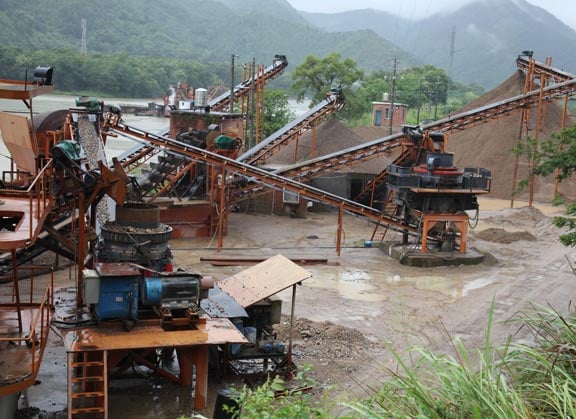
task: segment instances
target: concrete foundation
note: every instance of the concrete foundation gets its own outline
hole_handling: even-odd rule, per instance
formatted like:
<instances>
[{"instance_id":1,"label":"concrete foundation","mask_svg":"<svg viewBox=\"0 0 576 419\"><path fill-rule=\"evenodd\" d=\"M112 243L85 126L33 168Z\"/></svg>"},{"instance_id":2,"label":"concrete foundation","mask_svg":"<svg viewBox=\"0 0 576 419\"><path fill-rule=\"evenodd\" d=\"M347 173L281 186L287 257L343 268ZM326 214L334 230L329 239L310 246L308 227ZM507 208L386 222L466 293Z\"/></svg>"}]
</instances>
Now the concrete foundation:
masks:
<instances>
[{"instance_id":1,"label":"concrete foundation","mask_svg":"<svg viewBox=\"0 0 576 419\"><path fill-rule=\"evenodd\" d=\"M413 244L402 244L398 242L382 242L379 247L383 252L396 259L403 265L419 267L453 266L466 265L475 265L481 263L484 259L484 255L473 249L463 253L456 251L445 252L437 251L428 251L425 253L422 252L420 247Z\"/></svg>"}]
</instances>

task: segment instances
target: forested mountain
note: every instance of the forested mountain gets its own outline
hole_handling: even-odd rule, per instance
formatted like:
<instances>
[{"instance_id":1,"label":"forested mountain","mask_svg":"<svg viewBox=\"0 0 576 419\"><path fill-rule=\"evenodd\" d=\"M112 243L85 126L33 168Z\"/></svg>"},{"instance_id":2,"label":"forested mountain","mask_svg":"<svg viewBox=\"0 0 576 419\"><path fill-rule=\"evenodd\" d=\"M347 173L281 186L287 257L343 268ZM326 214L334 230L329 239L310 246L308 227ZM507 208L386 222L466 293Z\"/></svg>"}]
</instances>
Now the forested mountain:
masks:
<instances>
[{"instance_id":1,"label":"forested mountain","mask_svg":"<svg viewBox=\"0 0 576 419\"><path fill-rule=\"evenodd\" d=\"M510 75L515 69L514 57L524 50L532 50L538 60L544 61L546 57L552 57L554 66L576 73L576 56L572 52L576 43L576 32L546 11L523 0L478 0L450 13L440 13L421 20L412 21L396 17L384 12L372 10L363 10L334 14L321 14L301 13L309 22L328 31L354 31L362 29L370 29L422 61L444 69L456 80L468 83L475 82L487 88L493 87Z\"/></svg>"},{"instance_id":2,"label":"forested mountain","mask_svg":"<svg viewBox=\"0 0 576 419\"><path fill-rule=\"evenodd\" d=\"M576 56L571 53L576 42L576 32L542 9L531 5L522 0L478 0L450 13L437 14L422 20L410 21L380 11L364 10L334 14L314 14L297 12L286 0L100 0L44 0L40 3L30 0L1 0L0 5L0 36L3 48L14 47L24 51L68 50L79 53L82 39L81 19L86 19L86 42L88 54L120 54L195 61L223 66L230 61L231 54L238 54L237 64L251 62L254 57L257 63L269 64L275 54L286 54L290 63L289 71L308 55L322 57L334 51L356 61L359 67L369 72L373 70L390 70L394 58L398 59L400 69L427 63L444 69L455 80L467 83L476 83L488 88L494 86L515 70L514 57L524 50L533 50L538 60L552 57L554 66L576 73ZM2 77L16 77L0 67ZM16 68L18 63L12 63L8 69Z\"/></svg>"},{"instance_id":3,"label":"forested mountain","mask_svg":"<svg viewBox=\"0 0 576 419\"><path fill-rule=\"evenodd\" d=\"M86 41L88 53L125 53L132 55L178 58L211 62L228 62L232 53L237 54L239 63L251 62L254 56L257 63L269 64L276 53L285 54L291 64L297 65L309 54L323 56L334 51L355 60L361 68L368 70L389 68L393 58L400 58L406 67L419 62L370 30L340 33L328 33L309 24L284 0L121 0L44 0L40 2L29 0L3 0L0 4L0 35L3 45L29 50L71 49L79 52L81 45L81 19L86 19Z\"/></svg>"}]
</instances>

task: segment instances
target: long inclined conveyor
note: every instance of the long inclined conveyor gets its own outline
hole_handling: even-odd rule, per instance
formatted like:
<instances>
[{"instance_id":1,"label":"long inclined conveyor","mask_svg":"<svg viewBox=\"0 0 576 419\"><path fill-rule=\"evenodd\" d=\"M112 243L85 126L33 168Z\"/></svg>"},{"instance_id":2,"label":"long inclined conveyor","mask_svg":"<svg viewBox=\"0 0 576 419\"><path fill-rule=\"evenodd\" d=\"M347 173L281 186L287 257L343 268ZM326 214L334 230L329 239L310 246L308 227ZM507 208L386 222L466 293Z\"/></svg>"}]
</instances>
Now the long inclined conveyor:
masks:
<instances>
[{"instance_id":1,"label":"long inclined conveyor","mask_svg":"<svg viewBox=\"0 0 576 419\"><path fill-rule=\"evenodd\" d=\"M314 201L321 202L343 210L348 213L365 218L376 223L387 224L402 231L417 233L417 228L409 226L384 215L378 210L321 190L247 164L178 141L170 138L145 132L139 129L122 124L118 120L118 116L108 114L110 129L117 133L131 136L149 142L151 146L155 147L163 151L167 151L187 157L194 160L221 167L226 170L272 188L286 190L303 196Z\"/></svg>"},{"instance_id":2,"label":"long inclined conveyor","mask_svg":"<svg viewBox=\"0 0 576 419\"><path fill-rule=\"evenodd\" d=\"M517 109L534 106L539 100L550 101L563 96L576 94L576 78L541 89L530 92L439 120L422 126L422 130L439 131L459 130L508 114ZM390 136L379 138L361 145L349 148L333 153L274 171L274 173L286 178L296 179L302 182L319 175L336 170L388 154L401 145L404 134L398 133ZM377 176L377 178L385 178L385 176Z\"/></svg>"},{"instance_id":3,"label":"long inclined conveyor","mask_svg":"<svg viewBox=\"0 0 576 419\"><path fill-rule=\"evenodd\" d=\"M268 81L280 75L288 65L288 63L285 56L276 56L272 65L265 68L262 75L256 75L253 79L252 77L236 85L233 90L235 100L249 93L254 81L258 83L260 77L263 77L264 81ZM227 91L210 101L208 105L212 111L220 111L230 104L230 91Z\"/></svg>"},{"instance_id":4,"label":"long inclined conveyor","mask_svg":"<svg viewBox=\"0 0 576 419\"><path fill-rule=\"evenodd\" d=\"M339 92L333 92L324 100L299 117L275 132L256 145L245 152L236 159L242 162L254 165L260 163L291 143L312 126L323 122L327 117L341 109L344 104L344 96Z\"/></svg>"},{"instance_id":5,"label":"long inclined conveyor","mask_svg":"<svg viewBox=\"0 0 576 419\"><path fill-rule=\"evenodd\" d=\"M527 72L530 67L530 63L534 63L534 71L538 74L543 74L547 76L552 77L555 83L576 79L576 75L553 67L546 64L531 60L526 57L522 56L518 56L516 61L517 65L517 68L526 72Z\"/></svg>"}]
</instances>

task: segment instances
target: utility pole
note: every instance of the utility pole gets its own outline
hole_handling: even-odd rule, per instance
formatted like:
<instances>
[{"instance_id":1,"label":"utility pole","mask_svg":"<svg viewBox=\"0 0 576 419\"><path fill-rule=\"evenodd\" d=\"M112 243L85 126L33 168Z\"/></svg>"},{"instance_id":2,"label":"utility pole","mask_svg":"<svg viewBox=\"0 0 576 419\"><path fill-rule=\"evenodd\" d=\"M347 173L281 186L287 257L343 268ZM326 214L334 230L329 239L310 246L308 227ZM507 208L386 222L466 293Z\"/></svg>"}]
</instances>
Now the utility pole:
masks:
<instances>
[{"instance_id":1,"label":"utility pole","mask_svg":"<svg viewBox=\"0 0 576 419\"><path fill-rule=\"evenodd\" d=\"M231 74L230 79L231 83L230 88L230 113L233 113L234 109L234 90L235 84L234 80L235 62L235 58L239 56L237 55L232 53L231 56Z\"/></svg>"},{"instance_id":2,"label":"utility pole","mask_svg":"<svg viewBox=\"0 0 576 419\"><path fill-rule=\"evenodd\" d=\"M81 22L82 35L81 42L81 54L86 55L87 53L87 43L86 39L87 25L87 21L84 17L83 19L82 17Z\"/></svg>"},{"instance_id":3,"label":"utility pole","mask_svg":"<svg viewBox=\"0 0 576 419\"><path fill-rule=\"evenodd\" d=\"M448 112L448 100L450 93L452 83L452 79L453 65L455 53L455 42L456 30L454 25L453 27L451 36L450 51L450 58L448 72L448 77L446 95L446 115Z\"/></svg>"},{"instance_id":4,"label":"utility pole","mask_svg":"<svg viewBox=\"0 0 576 419\"><path fill-rule=\"evenodd\" d=\"M449 64L448 75L450 79L452 78L452 74L454 58L455 54L455 39L456 33L455 26L453 26L451 37L450 48L450 57Z\"/></svg>"},{"instance_id":5,"label":"utility pole","mask_svg":"<svg viewBox=\"0 0 576 419\"><path fill-rule=\"evenodd\" d=\"M417 116L417 120L416 125L419 125L420 114L421 106L421 100L422 88L423 80L424 79L420 78L419 88L418 95L418 101Z\"/></svg>"},{"instance_id":6,"label":"utility pole","mask_svg":"<svg viewBox=\"0 0 576 419\"><path fill-rule=\"evenodd\" d=\"M393 128L394 112L394 103L396 91L396 80L397 64L398 62L396 58L394 58L393 67L392 87L391 92L390 115L389 135L392 135Z\"/></svg>"},{"instance_id":7,"label":"utility pole","mask_svg":"<svg viewBox=\"0 0 576 419\"><path fill-rule=\"evenodd\" d=\"M435 84L434 102L435 102L434 120L437 120L438 100L438 97L440 82L438 77Z\"/></svg>"},{"instance_id":8,"label":"utility pole","mask_svg":"<svg viewBox=\"0 0 576 419\"><path fill-rule=\"evenodd\" d=\"M256 63L255 58L253 58L252 66L251 71L251 78L252 82L251 86L250 103L250 131L249 144L249 148L255 146L255 114L256 110L255 103L255 91L256 85L255 81L256 71L255 73Z\"/></svg>"}]
</instances>

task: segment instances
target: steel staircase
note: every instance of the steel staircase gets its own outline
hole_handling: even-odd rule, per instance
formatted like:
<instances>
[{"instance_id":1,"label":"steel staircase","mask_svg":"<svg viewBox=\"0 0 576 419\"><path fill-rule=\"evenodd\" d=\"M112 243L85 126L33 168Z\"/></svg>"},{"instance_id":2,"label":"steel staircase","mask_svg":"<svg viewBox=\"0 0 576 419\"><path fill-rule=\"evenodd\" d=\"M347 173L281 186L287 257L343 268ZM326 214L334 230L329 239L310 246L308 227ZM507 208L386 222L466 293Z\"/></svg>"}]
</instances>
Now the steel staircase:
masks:
<instances>
[{"instance_id":1,"label":"steel staircase","mask_svg":"<svg viewBox=\"0 0 576 419\"><path fill-rule=\"evenodd\" d=\"M68 384L68 419L88 417L108 419L108 388L107 365L107 351L103 350L100 351L69 352L67 356Z\"/></svg>"}]
</instances>

